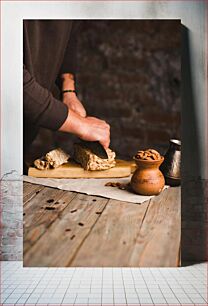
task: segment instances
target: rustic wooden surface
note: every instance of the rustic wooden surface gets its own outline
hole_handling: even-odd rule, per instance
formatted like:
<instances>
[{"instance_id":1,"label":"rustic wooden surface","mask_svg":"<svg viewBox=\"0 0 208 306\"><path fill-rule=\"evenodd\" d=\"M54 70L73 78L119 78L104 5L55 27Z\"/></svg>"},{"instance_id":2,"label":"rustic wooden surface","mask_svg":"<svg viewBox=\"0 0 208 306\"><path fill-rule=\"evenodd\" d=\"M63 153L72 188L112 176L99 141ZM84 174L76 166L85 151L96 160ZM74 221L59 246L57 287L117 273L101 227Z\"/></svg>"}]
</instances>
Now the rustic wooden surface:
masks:
<instances>
[{"instance_id":1,"label":"rustic wooden surface","mask_svg":"<svg viewBox=\"0 0 208 306\"><path fill-rule=\"evenodd\" d=\"M180 187L166 189L158 196L146 202L139 204L118 201L95 196L90 196L32 184L24 182L24 266L56 266L62 267L74 266L133 267L175 267L179 265L181 223L180 218Z\"/></svg>"}]
</instances>

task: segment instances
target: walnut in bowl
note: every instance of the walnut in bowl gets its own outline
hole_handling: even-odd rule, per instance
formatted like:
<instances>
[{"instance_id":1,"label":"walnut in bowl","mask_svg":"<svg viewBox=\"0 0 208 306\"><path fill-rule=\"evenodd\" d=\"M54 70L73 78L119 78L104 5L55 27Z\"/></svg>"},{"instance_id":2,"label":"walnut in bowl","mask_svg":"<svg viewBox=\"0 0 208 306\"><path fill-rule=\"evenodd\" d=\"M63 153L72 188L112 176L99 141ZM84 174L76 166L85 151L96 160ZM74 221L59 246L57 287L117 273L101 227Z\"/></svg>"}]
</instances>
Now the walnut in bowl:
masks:
<instances>
[{"instance_id":1,"label":"walnut in bowl","mask_svg":"<svg viewBox=\"0 0 208 306\"><path fill-rule=\"evenodd\" d=\"M159 152L153 149L148 149L146 150L139 150L134 157L135 160L139 159L140 160L147 160L152 161L161 160L162 158L162 157Z\"/></svg>"}]
</instances>

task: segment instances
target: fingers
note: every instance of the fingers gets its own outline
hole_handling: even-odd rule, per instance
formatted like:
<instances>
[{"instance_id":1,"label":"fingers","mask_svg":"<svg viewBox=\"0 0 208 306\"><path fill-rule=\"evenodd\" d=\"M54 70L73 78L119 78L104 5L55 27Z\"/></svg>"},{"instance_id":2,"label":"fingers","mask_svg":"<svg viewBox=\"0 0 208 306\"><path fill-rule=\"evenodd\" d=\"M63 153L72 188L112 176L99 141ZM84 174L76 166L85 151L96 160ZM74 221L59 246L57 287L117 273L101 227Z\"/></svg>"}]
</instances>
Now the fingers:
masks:
<instances>
[{"instance_id":1,"label":"fingers","mask_svg":"<svg viewBox=\"0 0 208 306\"><path fill-rule=\"evenodd\" d=\"M104 120L99 119L95 117L86 117L92 122L96 124L97 124L98 128L106 129L110 130L110 125Z\"/></svg>"},{"instance_id":2,"label":"fingers","mask_svg":"<svg viewBox=\"0 0 208 306\"><path fill-rule=\"evenodd\" d=\"M106 149L108 149L110 144L110 138L108 139L99 141L102 146Z\"/></svg>"},{"instance_id":3,"label":"fingers","mask_svg":"<svg viewBox=\"0 0 208 306\"><path fill-rule=\"evenodd\" d=\"M109 146L110 142L110 125L105 121L94 117L90 117L82 118L80 117L78 125L76 125L76 129L75 134L79 137L84 140L91 141L99 141L106 150Z\"/></svg>"},{"instance_id":4,"label":"fingers","mask_svg":"<svg viewBox=\"0 0 208 306\"><path fill-rule=\"evenodd\" d=\"M104 148L107 149L109 147L110 143L110 127L106 122L105 127L102 131L101 138L100 137L99 141Z\"/></svg>"}]
</instances>

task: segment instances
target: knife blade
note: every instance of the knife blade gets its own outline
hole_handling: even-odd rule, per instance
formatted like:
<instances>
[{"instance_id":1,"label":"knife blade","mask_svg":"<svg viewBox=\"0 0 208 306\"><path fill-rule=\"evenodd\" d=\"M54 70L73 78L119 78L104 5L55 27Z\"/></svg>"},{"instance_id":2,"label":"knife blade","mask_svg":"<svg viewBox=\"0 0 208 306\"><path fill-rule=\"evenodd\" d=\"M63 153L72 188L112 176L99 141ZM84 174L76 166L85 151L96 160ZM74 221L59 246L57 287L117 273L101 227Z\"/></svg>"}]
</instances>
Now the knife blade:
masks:
<instances>
[{"instance_id":1,"label":"knife blade","mask_svg":"<svg viewBox=\"0 0 208 306\"><path fill-rule=\"evenodd\" d=\"M93 153L99 157L103 159L108 159L108 156L106 151L102 145L97 141L87 141L81 140L81 144L92 151L92 153Z\"/></svg>"}]
</instances>

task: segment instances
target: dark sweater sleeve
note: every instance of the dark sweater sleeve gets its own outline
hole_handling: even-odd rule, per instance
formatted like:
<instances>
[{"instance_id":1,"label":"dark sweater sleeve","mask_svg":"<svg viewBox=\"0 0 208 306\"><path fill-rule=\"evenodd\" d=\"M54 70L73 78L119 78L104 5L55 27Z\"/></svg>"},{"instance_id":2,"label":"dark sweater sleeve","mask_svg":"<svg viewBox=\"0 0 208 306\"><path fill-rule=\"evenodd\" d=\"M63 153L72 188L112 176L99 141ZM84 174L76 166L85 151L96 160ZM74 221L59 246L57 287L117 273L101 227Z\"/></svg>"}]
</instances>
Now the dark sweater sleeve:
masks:
<instances>
[{"instance_id":1,"label":"dark sweater sleeve","mask_svg":"<svg viewBox=\"0 0 208 306\"><path fill-rule=\"evenodd\" d=\"M67 73L71 73L75 75L76 74L77 58L77 43L78 33L80 30L81 22L79 21L73 21L72 28L70 33L70 37L67 46L64 56L64 57L60 71L60 74Z\"/></svg>"},{"instance_id":2,"label":"dark sweater sleeve","mask_svg":"<svg viewBox=\"0 0 208 306\"><path fill-rule=\"evenodd\" d=\"M24 118L31 123L38 127L42 127L47 128L53 130L58 130L62 125L66 119L68 114L68 109L66 105L60 101L54 98L52 94L46 89L39 84L31 75L23 64L23 106Z\"/></svg>"}]
</instances>

